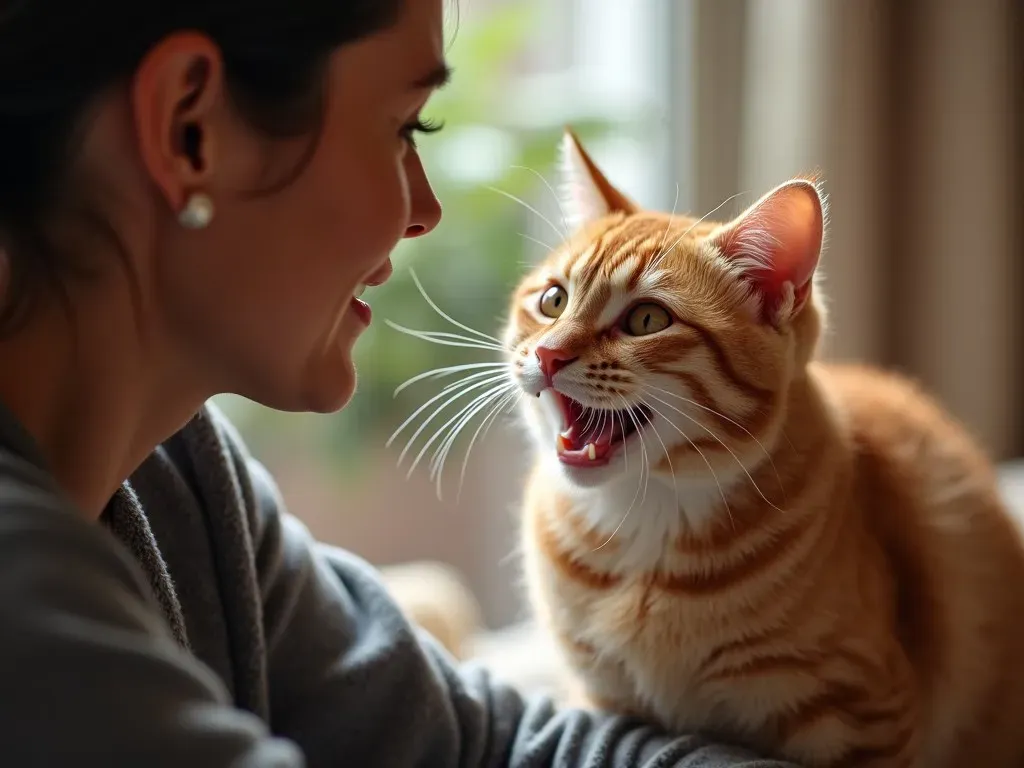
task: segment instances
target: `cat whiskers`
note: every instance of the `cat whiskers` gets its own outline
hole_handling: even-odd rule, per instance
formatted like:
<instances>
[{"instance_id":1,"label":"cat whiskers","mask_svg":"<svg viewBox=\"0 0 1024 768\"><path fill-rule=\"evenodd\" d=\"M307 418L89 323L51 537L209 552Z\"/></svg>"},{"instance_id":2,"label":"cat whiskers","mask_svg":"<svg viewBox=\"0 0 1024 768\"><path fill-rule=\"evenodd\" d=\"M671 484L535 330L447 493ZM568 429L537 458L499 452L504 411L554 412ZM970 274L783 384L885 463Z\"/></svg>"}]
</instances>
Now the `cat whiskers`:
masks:
<instances>
[{"instance_id":1,"label":"cat whiskers","mask_svg":"<svg viewBox=\"0 0 1024 768\"><path fill-rule=\"evenodd\" d=\"M448 454L452 445L460 432L477 414L497 400L512 391L512 385L506 382L480 394L475 397L436 431L434 435L424 444L410 469L410 474L432 444L445 430L449 430L448 434L441 442L435 451L429 466L429 477L437 481L437 491L440 498L441 474L444 461Z\"/></svg>"},{"instance_id":2,"label":"cat whiskers","mask_svg":"<svg viewBox=\"0 0 1024 768\"><path fill-rule=\"evenodd\" d=\"M646 388L668 396L677 398L693 406L701 409L733 425L744 432L761 450L770 464L776 477L779 488L785 498L786 492L771 454L756 436L740 423L726 415L710 407L691 399L673 392L647 384Z\"/></svg>"},{"instance_id":3,"label":"cat whiskers","mask_svg":"<svg viewBox=\"0 0 1024 768\"><path fill-rule=\"evenodd\" d=\"M409 336L440 345L445 346L461 347L501 352L507 351L505 347L499 344L481 341L465 335L448 332L432 331L418 331L398 324L386 318L385 323L393 329Z\"/></svg>"},{"instance_id":4,"label":"cat whiskers","mask_svg":"<svg viewBox=\"0 0 1024 768\"><path fill-rule=\"evenodd\" d=\"M621 414L625 411L619 410L619 418L621 433L625 435L625 420ZM624 469L628 474L628 450L623 450ZM625 403L625 401L620 395L620 399ZM614 415L613 420L614 422Z\"/></svg>"},{"instance_id":5,"label":"cat whiskers","mask_svg":"<svg viewBox=\"0 0 1024 768\"><path fill-rule=\"evenodd\" d=\"M729 453L737 463L763 501L780 513L786 512L770 501L760 488L749 471L733 450L716 434L708 427L682 410L653 394L645 387L645 392L653 399L676 412L705 431ZM694 449L700 451L697 445L687 437Z\"/></svg>"},{"instance_id":6,"label":"cat whiskers","mask_svg":"<svg viewBox=\"0 0 1024 768\"><path fill-rule=\"evenodd\" d=\"M510 400L509 395L513 395L516 385L509 381L505 372L495 374L491 371L485 371L464 378L447 386L439 393L415 410L392 435L386 443L389 447L394 441L417 416L441 398L446 398L418 427L408 439L396 463L400 466L419 437L431 422L447 408L461 398L481 388L487 388L482 392L477 394L436 430L420 449L407 472L407 479L411 476L431 446L447 431L448 433L435 450L429 465L429 478L436 481L438 497L441 498L441 481L444 464L458 435L479 412L498 401L495 413L499 412Z\"/></svg>"},{"instance_id":7,"label":"cat whiskers","mask_svg":"<svg viewBox=\"0 0 1024 768\"><path fill-rule=\"evenodd\" d=\"M565 212L560 199L558 195L544 176L534 169L525 166L513 165L512 167L518 169L525 170L536 176L550 192L558 207L564 230L564 234L560 234L560 239L568 237L570 233L570 229L566 219ZM520 232L520 236L544 248L550 252L557 250L555 247L533 236Z\"/></svg>"},{"instance_id":8,"label":"cat whiskers","mask_svg":"<svg viewBox=\"0 0 1024 768\"><path fill-rule=\"evenodd\" d=\"M533 213L550 226L560 240L565 239L569 233L564 233L557 228L550 220L534 207L515 195L493 186L488 185L486 188L496 193L500 194L521 205L529 211Z\"/></svg>"},{"instance_id":9,"label":"cat whiskers","mask_svg":"<svg viewBox=\"0 0 1024 768\"><path fill-rule=\"evenodd\" d=\"M655 270L668 253L669 253L700 224L704 222L708 217L714 214L731 201L743 195L748 194L747 192L739 192L723 200L720 204L697 220L688 228L666 249L665 249L654 259L650 270Z\"/></svg>"},{"instance_id":10,"label":"cat whiskers","mask_svg":"<svg viewBox=\"0 0 1024 768\"><path fill-rule=\"evenodd\" d=\"M643 481L643 492L641 498L641 504L645 503L651 474L651 470L650 461L643 435L643 431L639 422L631 410L629 405L623 396L618 395L619 400L623 403L623 409L620 413L620 421L625 433L625 427L624 420L621 416L621 412L627 414L635 427L637 436L640 440L642 465L639 474ZM624 456L628 452L624 451Z\"/></svg>"},{"instance_id":11,"label":"cat whiskers","mask_svg":"<svg viewBox=\"0 0 1024 768\"><path fill-rule=\"evenodd\" d=\"M466 450L460 472L456 501L457 505L461 500L461 495L472 450L478 438L484 436L499 414L505 410L515 407L524 393L516 388L511 390L503 390L505 394L497 398L496 402L480 422L472 435ZM463 419L450 433L446 440L444 449L439 458L436 453L431 466L432 475L436 475L436 491L439 499L442 492L441 488L444 466L451 449L459 433L480 410L492 403L495 397L486 401L476 410L466 415Z\"/></svg>"},{"instance_id":12,"label":"cat whiskers","mask_svg":"<svg viewBox=\"0 0 1024 768\"><path fill-rule=\"evenodd\" d=\"M522 232L518 232L517 234L525 239L534 243L542 247L551 253L556 250L556 248L537 238ZM533 264L526 262L521 262L521 265L527 267L532 267Z\"/></svg>"},{"instance_id":13,"label":"cat whiskers","mask_svg":"<svg viewBox=\"0 0 1024 768\"><path fill-rule=\"evenodd\" d=\"M522 393L509 375L509 365L502 360L440 367L417 374L396 387L394 397L416 382L462 373L467 374L448 384L439 392L418 407L394 432L385 443L388 448L422 412L441 401L409 437L399 456L397 464L401 465L422 433L442 412L461 398L484 388L436 430L418 452L407 472L408 480L433 444L439 441L429 462L429 478L435 481L438 498L442 498L442 481L445 464L459 435L476 415L489 408L473 435L467 448L460 474L458 493L460 498L472 448L501 413L517 402ZM410 271L417 288L430 307L441 317L467 334L439 331L417 331L387 320L388 325L398 331L422 340L445 346L466 347L505 353L508 349L500 340L457 321L442 310L427 294L415 273Z\"/></svg>"},{"instance_id":14,"label":"cat whiskers","mask_svg":"<svg viewBox=\"0 0 1024 768\"><path fill-rule=\"evenodd\" d=\"M678 485L673 465L672 465L670 453L664 441L661 437L652 419L647 426L651 429L662 446L673 482L675 498L678 504L679 491ZM644 407L651 408L650 404L640 401Z\"/></svg>"},{"instance_id":15,"label":"cat whiskers","mask_svg":"<svg viewBox=\"0 0 1024 768\"><path fill-rule=\"evenodd\" d=\"M735 520L733 516L726 496L723 488L712 465L704 453L679 425L676 424L657 408L645 399L641 397L641 402L655 414L659 416L668 424L678 432L701 457L707 466L717 487L731 525L735 532Z\"/></svg>"},{"instance_id":16,"label":"cat whiskers","mask_svg":"<svg viewBox=\"0 0 1024 768\"><path fill-rule=\"evenodd\" d=\"M421 295L430 307L433 310L442 318L450 323L454 326L469 333L485 342L496 345L500 351L506 351L506 347L500 339L473 328L456 320L443 311L427 294L414 270L410 268L409 273Z\"/></svg>"},{"instance_id":17,"label":"cat whiskers","mask_svg":"<svg viewBox=\"0 0 1024 768\"><path fill-rule=\"evenodd\" d=\"M505 371L495 372L493 368L468 375L448 385L413 411L411 415L396 429L386 442L386 447L390 447L394 441L416 417L434 403L443 398L447 398L429 417L425 419L409 439L399 457L398 463L400 467L412 445L429 423L448 406L464 395L486 386L509 386Z\"/></svg>"},{"instance_id":18,"label":"cat whiskers","mask_svg":"<svg viewBox=\"0 0 1024 768\"><path fill-rule=\"evenodd\" d=\"M565 215L565 211L560 198L551 185L543 175L534 169L526 166L516 165L510 166L521 170L525 170L531 173L541 181L551 194L559 210L560 215L565 232L566 238L570 233L570 229Z\"/></svg>"},{"instance_id":19,"label":"cat whiskers","mask_svg":"<svg viewBox=\"0 0 1024 768\"><path fill-rule=\"evenodd\" d=\"M651 477L651 468L650 455L646 447L646 443L641 425L631 410L625 411L633 423L638 437L640 441L642 465L640 469L640 475L644 476L643 485L643 491L641 497L641 505L646 501L647 493Z\"/></svg>"},{"instance_id":20,"label":"cat whiskers","mask_svg":"<svg viewBox=\"0 0 1024 768\"><path fill-rule=\"evenodd\" d=\"M624 420L621 416L622 411L627 413L636 427L641 446L641 457L642 463L638 476L638 485L632 501L622 518L616 527L603 542L592 551L597 552L612 541L628 518L639 497L641 505L646 499L647 489L650 476L650 465L642 431L638 422L630 410L627 401L620 395L616 395L624 406L620 414L621 423L624 428ZM602 418L609 413L614 422L614 412L602 408ZM624 445L623 449L624 461L627 449ZM641 488L643 492L641 498Z\"/></svg>"},{"instance_id":21,"label":"cat whiskers","mask_svg":"<svg viewBox=\"0 0 1024 768\"><path fill-rule=\"evenodd\" d=\"M489 369L492 371L507 368L507 363L499 361L487 362L453 365L427 370L410 378L397 387L392 396L396 396L413 384L425 379L434 378L440 378L450 374L463 372L468 370L483 369Z\"/></svg>"},{"instance_id":22,"label":"cat whiskers","mask_svg":"<svg viewBox=\"0 0 1024 768\"><path fill-rule=\"evenodd\" d=\"M658 248L659 254L665 243L673 221L678 203L679 197L680 187L678 183L676 183L676 187L675 198L670 216L669 217L667 224Z\"/></svg>"}]
</instances>

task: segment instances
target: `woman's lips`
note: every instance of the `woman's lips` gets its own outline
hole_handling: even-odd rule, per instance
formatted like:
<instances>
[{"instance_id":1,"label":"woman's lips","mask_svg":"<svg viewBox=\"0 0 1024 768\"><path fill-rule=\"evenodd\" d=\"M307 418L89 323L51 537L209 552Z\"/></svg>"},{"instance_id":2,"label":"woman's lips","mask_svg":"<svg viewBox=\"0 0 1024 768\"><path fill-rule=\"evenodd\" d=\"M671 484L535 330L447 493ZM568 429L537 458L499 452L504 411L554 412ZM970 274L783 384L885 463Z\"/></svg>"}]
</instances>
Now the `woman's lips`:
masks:
<instances>
[{"instance_id":1,"label":"woman's lips","mask_svg":"<svg viewBox=\"0 0 1024 768\"><path fill-rule=\"evenodd\" d=\"M359 286L355 295L351 301L351 307L356 315L364 325L370 325L372 318L372 311L370 306L359 298L367 287L379 286L388 280L393 272L393 266L390 259L387 259L384 265L364 280Z\"/></svg>"},{"instance_id":2,"label":"woman's lips","mask_svg":"<svg viewBox=\"0 0 1024 768\"><path fill-rule=\"evenodd\" d=\"M371 322L372 318L372 311L370 305L358 298L353 297L351 301L351 307L356 315L363 324L368 326Z\"/></svg>"}]
</instances>

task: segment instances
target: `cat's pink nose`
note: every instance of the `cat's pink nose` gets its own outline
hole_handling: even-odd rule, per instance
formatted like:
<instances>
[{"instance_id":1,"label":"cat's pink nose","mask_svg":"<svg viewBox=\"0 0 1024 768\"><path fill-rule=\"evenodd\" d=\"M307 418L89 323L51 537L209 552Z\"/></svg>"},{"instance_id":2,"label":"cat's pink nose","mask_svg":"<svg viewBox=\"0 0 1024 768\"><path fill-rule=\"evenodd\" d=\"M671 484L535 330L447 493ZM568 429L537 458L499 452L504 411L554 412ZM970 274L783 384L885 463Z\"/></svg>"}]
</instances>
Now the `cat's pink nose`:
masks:
<instances>
[{"instance_id":1,"label":"cat's pink nose","mask_svg":"<svg viewBox=\"0 0 1024 768\"><path fill-rule=\"evenodd\" d=\"M540 369L550 387L554 375L560 370L576 360L578 356L561 349L538 346L535 351L539 364Z\"/></svg>"}]
</instances>

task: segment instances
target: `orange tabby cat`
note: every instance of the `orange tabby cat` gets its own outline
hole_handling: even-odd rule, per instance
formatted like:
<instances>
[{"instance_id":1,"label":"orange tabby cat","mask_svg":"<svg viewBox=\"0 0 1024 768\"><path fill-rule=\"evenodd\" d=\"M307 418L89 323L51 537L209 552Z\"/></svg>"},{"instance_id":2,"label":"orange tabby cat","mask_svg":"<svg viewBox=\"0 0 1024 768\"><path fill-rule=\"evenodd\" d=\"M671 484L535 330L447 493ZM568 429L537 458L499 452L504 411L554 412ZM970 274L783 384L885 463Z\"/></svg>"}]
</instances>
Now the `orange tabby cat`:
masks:
<instances>
[{"instance_id":1,"label":"orange tabby cat","mask_svg":"<svg viewBox=\"0 0 1024 768\"><path fill-rule=\"evenodd\" d=\"M655 718L673 730L708 732L808 766L1011 766L1024 760L1024 551L1018 529L1001 504L988 460L957 424L913 386L900 379L861 368L827 366L813 360L824 320L817 270L827 215L816 184L799 178L773 189L732 222L722 224L641 210L609 184L570 132L565 145L573 235L518 287L506 335L516 380L530 396L522 401L538 454L525 498L524 553L531 600L594 704Z\"/></svg>"}]
</instances>

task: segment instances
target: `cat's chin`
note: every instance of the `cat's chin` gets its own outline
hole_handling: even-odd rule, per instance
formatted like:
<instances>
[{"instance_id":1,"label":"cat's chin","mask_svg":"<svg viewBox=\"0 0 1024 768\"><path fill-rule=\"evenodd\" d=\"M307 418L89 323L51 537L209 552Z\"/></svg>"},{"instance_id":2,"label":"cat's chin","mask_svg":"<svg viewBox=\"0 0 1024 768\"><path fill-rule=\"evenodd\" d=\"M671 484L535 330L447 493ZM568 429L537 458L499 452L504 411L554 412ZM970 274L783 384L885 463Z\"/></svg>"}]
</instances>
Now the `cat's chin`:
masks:
<instances>
[{"instance_id":1,"label":"cat's chin","mask_svg":"<svg viewBox=\"0 0 1024 768\"><path fill-rule=\"evenodd\" d=\"M586 467L570 465L559 462L562 474L571 485L584 489L597 488L608 484L623 475L623 470L622 466L614 467L611 463L593 467Z\"/></svg>"}]
</instances>

